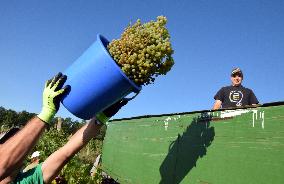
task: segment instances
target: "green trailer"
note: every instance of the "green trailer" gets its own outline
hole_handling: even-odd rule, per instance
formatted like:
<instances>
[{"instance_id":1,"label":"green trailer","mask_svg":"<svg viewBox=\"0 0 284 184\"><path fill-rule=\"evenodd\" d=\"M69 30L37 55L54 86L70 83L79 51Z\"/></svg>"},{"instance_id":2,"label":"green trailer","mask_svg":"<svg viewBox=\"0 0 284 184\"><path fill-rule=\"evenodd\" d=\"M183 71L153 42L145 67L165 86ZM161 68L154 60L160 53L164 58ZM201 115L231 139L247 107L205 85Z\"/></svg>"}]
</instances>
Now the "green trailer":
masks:
<instances>
[{"instance_id":1,"label":"green trailer","mask_svg":"<svg viewBox=\"0 0 284 184\"><path fill-rule=\"evenodd\" d=\"M143 184L176 184L180 183L191 184L220 184L224 183L245 184L243 183L254 184L266 183L273 184L284 184L284 106L282 102L280 103L274 103L255 108L248 108L231 110L215 111L199 111L195 112L145 116L123 119L114 120L108 123L108 127L103 146L102 163L103 170L120 183Z\"/></svg>"}]
</instances>

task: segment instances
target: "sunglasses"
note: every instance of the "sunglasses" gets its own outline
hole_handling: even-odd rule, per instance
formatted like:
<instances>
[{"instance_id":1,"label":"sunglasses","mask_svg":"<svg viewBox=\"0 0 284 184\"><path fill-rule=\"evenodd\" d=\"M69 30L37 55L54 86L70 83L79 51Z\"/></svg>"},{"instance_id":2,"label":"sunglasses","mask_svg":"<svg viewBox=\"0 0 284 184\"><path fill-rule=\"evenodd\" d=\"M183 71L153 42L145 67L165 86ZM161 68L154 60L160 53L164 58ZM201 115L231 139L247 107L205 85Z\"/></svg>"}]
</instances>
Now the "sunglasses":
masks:
<instances>
[{"instance_id":1,"label":"sunglasses","mask_svg":"<svg viewBox=\"0 0 284 184\"><path fill-rule=\"evenodd\" d=\"M234 78L236 77L237 77L237 76L242 78L244 77L240 74L234 74L230 76Z\"/></svg>"}]
</instances>

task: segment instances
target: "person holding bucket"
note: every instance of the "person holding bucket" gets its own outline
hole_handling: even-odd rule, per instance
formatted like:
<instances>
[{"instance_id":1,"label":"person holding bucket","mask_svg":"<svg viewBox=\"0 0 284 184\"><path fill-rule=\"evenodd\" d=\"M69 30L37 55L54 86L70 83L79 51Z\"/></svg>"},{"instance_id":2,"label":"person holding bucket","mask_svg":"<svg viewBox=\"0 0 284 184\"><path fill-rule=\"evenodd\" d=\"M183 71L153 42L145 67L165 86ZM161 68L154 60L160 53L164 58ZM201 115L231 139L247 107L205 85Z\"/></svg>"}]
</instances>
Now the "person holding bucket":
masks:
<instances>
[{"instance_id":1,"label":"person holding bucket","mask_svg":"<svg viewBox=\"0 0 284 184\"><path fill-rule=\"evenodd\" d=\"M20 172L19 171L27 154L34 146L47 125L51 123L51 120L58 110L62 99L69 91L70 87L66 86L62 88L66 80L66 76L60 73L47 82L43 92L43 107L41 113L29 121L25 127L10 137L6 136L4 141L0 145L0 184L13 182L14 183L50 183L55 178L66 163L90 141L94 137L98 134L102 124L109 120L110 117L117 113L121 107L127 104L128 100L120 100L102 112L96 115L74 134L66 144L47 158L43 163L41 163L34 168L24 173Z\"/></svg>"},{"instance_id":2,"label":"person holding bucket","mask_svg":"<svg viewBox=\"0 0 284 184\"><path fill-rule=\"evenodd\" d=\"M43 102L42 111L28 122L25 127L20 130L16 133L6 137L0 145L0 181L4 180L6 177L17 174L17 170L21 168L23 161L27 155L34 146L47 125L55 115L59 108L60 101L63 96L67 92L69 87L62 88L66 80L66 76L65 76L60 73L51 80L47 80L43 94Z\"/></svg>"}]
</instances>

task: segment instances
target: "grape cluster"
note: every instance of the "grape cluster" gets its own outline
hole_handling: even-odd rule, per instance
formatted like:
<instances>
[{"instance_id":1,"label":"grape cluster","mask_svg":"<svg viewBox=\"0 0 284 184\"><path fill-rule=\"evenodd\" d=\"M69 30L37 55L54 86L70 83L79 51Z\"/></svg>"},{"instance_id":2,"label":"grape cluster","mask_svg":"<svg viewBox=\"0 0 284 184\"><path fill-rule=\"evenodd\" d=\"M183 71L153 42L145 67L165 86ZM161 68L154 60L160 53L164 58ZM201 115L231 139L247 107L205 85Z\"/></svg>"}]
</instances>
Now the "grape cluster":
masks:
<instances>
[{"instance_id":1,"label":"grape cluster","mask_svg":"<svg viewBox=\"0 0 284 184\"><path fill-rule=\"evenodd\" d=\"M120 39L115 39L110 42L108 46L109 52L113 58L127 76L138 85L147 85L154 82L155 78L159 75L164 75L170 70L174 63L172 56L173 52L174 52L171 46L169 33L165 26L167 22L166 17L162 16L158 16L156 21L152 21L142 24L139 18L133 25L129 25L122 34Z\"/></svg>"}]
</instances>

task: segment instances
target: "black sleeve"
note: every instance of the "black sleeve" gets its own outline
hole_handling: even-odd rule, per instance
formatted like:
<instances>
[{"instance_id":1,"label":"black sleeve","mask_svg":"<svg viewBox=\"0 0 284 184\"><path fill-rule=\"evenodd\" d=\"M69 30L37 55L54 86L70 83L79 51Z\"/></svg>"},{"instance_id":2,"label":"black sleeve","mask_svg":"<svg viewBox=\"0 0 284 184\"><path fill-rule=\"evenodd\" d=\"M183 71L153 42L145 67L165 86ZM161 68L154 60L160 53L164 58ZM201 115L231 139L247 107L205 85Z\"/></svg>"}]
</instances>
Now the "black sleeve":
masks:
<instances>
[{"instance_id":1,"label":"black sleeve","mask_svg":"<svg viewBox=\"0 0 284 184\"><path fill-rule=\"evenodd\" d=\"M250 91L250 95L249 102L250 100L250 105L253 104L259 104L259 102L254 93L251 89Z\"/></svg>"},{"instance_id":2,"label":"black sleeve","mask_svg":"<svg viewBox=\"0 0 284 184\"><path fill-rule=\"evenodd\" d=\"M216 94L214 97L215 100L219 100L223 102L224 100L224 88L221 88Z\"/></svg>"}]
</instances>

